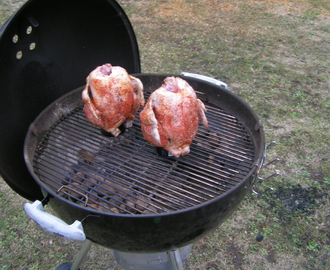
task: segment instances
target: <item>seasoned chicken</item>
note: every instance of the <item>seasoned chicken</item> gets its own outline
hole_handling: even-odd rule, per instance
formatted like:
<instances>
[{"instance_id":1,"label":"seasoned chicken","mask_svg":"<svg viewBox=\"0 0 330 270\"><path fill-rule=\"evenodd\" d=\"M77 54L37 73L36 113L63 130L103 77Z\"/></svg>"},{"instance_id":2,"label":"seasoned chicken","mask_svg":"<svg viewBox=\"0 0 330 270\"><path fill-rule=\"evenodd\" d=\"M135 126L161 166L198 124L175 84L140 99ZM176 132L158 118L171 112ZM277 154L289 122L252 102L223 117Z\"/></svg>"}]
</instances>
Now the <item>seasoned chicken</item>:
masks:
<instances>
[{"instance_id":1,"label":"seasoned chicken","mask_svg":"<svg viewBox=\"0 0 330 270\"><path fill-rule=\"evenodd\" d=\"M204 126L208 128L208 122L205 113L206 109L202 101L198 99L194 90L186 81L180 78L171 77L167 77L164 81L163 85L152 93L149 98L146 105L140 114L141 126L144 138L151 144L157 147L162 147L176 157L190 153L190 145L197 133L198 126L199 117Z\"/></svg>"},{"instance_id":2,"label":"seasoned chicken","mask_svg":"<svg viewBox=\"0 0 330 270\"><path fill-rule=\"evenodd\" d=\"M113 66L110 64L105 64L98 67L90 73L86 80L87 84L82 93L82 97L84 104L84 112L89 122L96 126L101 128L115 136L118 136L121 132L118 127L124 123L127 128L132 126L135 115L140 106L144 106L144 102L143 87L142 83L139 79L129 75L124 68L117 66Z\"/></svg>"}]
</instances>

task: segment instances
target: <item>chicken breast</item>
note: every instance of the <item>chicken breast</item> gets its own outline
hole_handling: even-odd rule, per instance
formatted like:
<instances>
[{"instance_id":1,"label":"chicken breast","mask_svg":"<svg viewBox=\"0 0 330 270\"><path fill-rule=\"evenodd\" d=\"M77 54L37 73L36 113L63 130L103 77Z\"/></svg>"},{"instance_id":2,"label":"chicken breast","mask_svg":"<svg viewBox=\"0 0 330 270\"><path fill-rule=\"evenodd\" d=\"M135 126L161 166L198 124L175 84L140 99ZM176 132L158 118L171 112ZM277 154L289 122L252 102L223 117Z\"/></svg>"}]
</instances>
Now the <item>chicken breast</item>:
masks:
<instances>
[{"instance_id":1,"label":"chicken breast","mask_svg":"<svg viewBox=\"0 0 330 270\"><path fill-rule=\"evenodd\" d=\"M97 127L99 127L110 133L114 136L118 136L121 132L118 127L124 123L127 128L131 127L136 114L140 106L144 106L143 86L141 81L137 78L130 76L124 68L117 66L113 66L110 64L105 64L98 67L90 73L86 80L86 86L82 93L82 99L84 103L84 111L88 121Z\"/></svg>"},{"instance_id":2,"label":"chicken breast","mask_svg":"<svg viewBox=\"0 0 330 270\"><path fill-rule=\"evenodd\" d=\"M172 77L167 77L164 81L163 85L152 93L149 98L146 105L140 114L141 126L144 138L151 144L157 147L162 147L176 157L190 153L190 146L198 130L198 120L200 119L205 127L209 127L205 113L206 109L202 101L198 99L194 90L186 81L180 78Z\"/></svg>"}]
</instances>

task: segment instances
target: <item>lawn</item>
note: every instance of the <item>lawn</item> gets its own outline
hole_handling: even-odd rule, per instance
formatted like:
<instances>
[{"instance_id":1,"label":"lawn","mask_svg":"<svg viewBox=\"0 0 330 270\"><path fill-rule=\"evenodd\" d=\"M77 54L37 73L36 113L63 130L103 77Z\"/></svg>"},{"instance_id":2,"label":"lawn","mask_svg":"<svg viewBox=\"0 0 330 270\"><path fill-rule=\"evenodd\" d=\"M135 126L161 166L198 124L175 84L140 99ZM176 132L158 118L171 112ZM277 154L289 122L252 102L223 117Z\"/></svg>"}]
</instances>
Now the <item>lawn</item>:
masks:
<instances>
[{"instance_id":1,"label":"lawn","mask_svg":"<svg viewBox=\"0 0 330 270\"><path fill-rule=\"evenodd\" d=\"M273 141L277 142L267 150L267 163L279 159L261 170L260 181L244 199L238 210L222 225L202 240L195 242L185 269L198 270L239 269L244 270L261 269L330 269L330 159L330 2L326 0L239 0L228 1L218 0L118 0L130 19L137 37L141 54L142 72L179 74L184 71L203 74L226 82L230 90L247 101L260 117L265 130L267 145ZM0 227L0 269L54 269L63 262L72 261L81 244L46 233L25 216L23 206L26 200L14 193L4 182L0 180L0 206L3 212ZM111 250L94 245L81 269L121 269L114 261ZM0 6L0 25L25 1L2 0ZM261 234L264 240L257 241Z\"/></svg>"}]
</instances>

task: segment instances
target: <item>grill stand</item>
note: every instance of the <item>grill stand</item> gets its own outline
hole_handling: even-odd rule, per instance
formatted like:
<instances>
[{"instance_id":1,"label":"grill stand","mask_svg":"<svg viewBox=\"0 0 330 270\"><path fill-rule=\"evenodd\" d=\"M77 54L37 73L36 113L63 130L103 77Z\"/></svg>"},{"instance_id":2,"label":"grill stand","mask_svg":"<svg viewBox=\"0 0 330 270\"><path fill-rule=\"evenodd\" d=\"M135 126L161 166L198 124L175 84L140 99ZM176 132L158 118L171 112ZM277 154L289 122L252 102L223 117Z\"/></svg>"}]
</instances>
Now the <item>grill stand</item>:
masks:
<instances>
[{"instance_id":1,"label":"grill stand","mask_svg":"<svg viewBox=\"0 0 330 270\"><path fill-rule=\"evenodd\" d=\"M179 248L179 249L175 248L171 250L166 252L152 253L135 253L123 252L114 250L113 253L116 260L119 265L125 270L183 270L183 265L189 256L191 249L191 245L190 245Z\"/></svg>"},{"instance_id":2,"label":"grill stand","mask_svg":"<svg viewBox=\"0 0 330 270\"><path fill-rule=\"evenodd\" d=\"M80 250L76 256L74 261L70 269L71 270L78 270L84 259L90 249L92 245L92 243L91 241L87 239L83 244Z\"/></svg>"},{"instance_id":3,"label":"grill stand","mask_svg":"<svg viewBox=\"0 0 330 270\"><path fill-rule=\"evenodd\" d=\"M92 243L89 239L85 240L80 250L76 256L74 262L72 262L74 263L66 262L58 266L55 270L79 270L79 268L81 265L92 245Z\"/></svg>"},{"instance_id":4,"label":"grill stand","mask_svg":"<svg viewBox=\"0 0 330 270\"><path fill-rule=\"evenodd\" d=\"M183 265L189 256L191 249L191 245L189 245L178 249L175 248L167 252L151 253L142 254L138 253L132 253L117 251L113 251L114 256L118 264L125 270L183 270ZM82 264L86 256L92 245L91 241L87 239L83 244L80 250L76 256L74 261L72 264L68 262L62 264L55 269L57 270L79 270L79 268Z\"/></svg>"},{"instance_id":5,"label":"grill stand","mask_svg":"<svg viewBox=\"0 0 330 270\"><path fill-rule=\"evenodd\" d=\"M172 264L175 270L183 270L183 264L182 259L180 253L178 249L176 249L171 251L170 250L169 255L171 259Z\"/></svg>"}]
</instances>

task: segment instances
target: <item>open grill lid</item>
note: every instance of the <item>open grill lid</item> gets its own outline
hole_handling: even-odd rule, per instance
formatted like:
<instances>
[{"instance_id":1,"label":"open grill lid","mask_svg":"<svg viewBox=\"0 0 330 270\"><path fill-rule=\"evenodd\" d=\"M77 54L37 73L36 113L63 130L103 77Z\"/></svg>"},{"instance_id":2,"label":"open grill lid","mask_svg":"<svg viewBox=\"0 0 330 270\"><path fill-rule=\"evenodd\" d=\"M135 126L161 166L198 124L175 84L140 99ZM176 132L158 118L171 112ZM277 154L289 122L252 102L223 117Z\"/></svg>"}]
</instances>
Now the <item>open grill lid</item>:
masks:
<instances>
[{"instance_id":1,"label":"open grill lid","mask_svg":"<svg viewBox=\"0 0 330 270\"><path fill-rule=\"evenodd\" d=\"M23 157L23 148L24 140L28 127L41 111L57 98L74 89L84 84L87 76L94 68L107 62L124 67L130 73L140 73L140 60L137 42L133 29L125 13L115 0L97 0L91 1L69 0L30 0L24 5L5 23L0 32L0 131L0 173L8 184L23 197L33 200L41 198L40 188L35 182L26 168Z\"/></svg>"}]
</instances>

